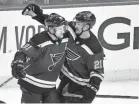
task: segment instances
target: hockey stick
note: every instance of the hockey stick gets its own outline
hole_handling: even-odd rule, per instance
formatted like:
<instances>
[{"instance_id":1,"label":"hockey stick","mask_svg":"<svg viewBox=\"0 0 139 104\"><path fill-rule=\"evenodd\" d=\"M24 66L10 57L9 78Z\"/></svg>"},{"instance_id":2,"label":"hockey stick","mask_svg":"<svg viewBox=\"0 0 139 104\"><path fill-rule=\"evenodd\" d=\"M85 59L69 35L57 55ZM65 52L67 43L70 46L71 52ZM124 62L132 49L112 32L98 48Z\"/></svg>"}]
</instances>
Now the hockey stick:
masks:
<instances>
[{"instance_id":1,"label":"hockey stick","mask_svg":"<svg viewBox=\"0 0 139 104\"><path fill-rule=\"evenodd\" d=\"M9 78L0 85L0 88L5 85L15 77L11 77Z\"/></svg>"},{"instance_id":2,"label":"hockey stick","mask_svg":"<svg viewBox=\"0 0 139 104\"><path fill-rule=\"evenodd\" d=\"M13 76L9 78L1 84L0 85L0 89L2 87L12 80L14 77ZM30 67L31 64L30 64L23 69L23 70L28 69L26 68Z\"/></svg>"},{"instance_id":3,"label":"hockey stick","mask_svg":"<svg viewBox=\"0 0 139 104\"><path fill-rule=\"evenodd\" d=\"M126 99L139 99L139 97L137 96L130 96L116 95L96 95L96 97L103 98L113 98ZM66 97L74 97L83 98L83 95L73 94L67 92L67 93L62 94Z\"/></svg>"},{"instance_id":4,"label":"hockey stick","mask_svg":"<svg viewBox=\"0 0 139 104\"><path fill-rule=\"evenodd\" d=\"M129 96L117 95L96 95L96 97L105 98L114 98L127 99L139 99L139 97L137 96Z\"/></svg>"}]
</instances>

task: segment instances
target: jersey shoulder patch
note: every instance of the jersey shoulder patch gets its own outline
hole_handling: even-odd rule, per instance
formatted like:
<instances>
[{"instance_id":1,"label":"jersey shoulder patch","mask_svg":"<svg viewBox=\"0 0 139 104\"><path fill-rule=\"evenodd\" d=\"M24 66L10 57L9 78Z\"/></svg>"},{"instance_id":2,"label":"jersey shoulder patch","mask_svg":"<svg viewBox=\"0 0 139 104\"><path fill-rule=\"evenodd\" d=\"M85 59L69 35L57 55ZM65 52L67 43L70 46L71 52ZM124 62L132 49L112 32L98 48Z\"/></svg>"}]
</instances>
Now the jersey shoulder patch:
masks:
<instances>
[{"instance_id":1,"label":"jersey shoulder patch","mask_svg":"<svg viewBox=\"0 0 139 104\"><path fill-rule=\"evenodd\" d=\"M71 61L78 60L80 57L80 55L79 55L70 49L71 48L66 47L66 58L69 60L73 60Z\"/></svg>"}]
</instances>

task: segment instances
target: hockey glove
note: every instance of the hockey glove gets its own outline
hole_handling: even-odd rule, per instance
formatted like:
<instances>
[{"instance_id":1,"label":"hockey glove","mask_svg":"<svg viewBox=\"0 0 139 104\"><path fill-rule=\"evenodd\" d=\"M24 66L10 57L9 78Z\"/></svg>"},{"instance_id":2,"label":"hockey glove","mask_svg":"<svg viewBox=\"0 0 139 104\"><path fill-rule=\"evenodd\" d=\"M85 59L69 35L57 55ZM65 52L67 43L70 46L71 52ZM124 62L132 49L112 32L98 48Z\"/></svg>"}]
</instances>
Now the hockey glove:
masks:
<instances>
[{"instance_id":1,"label":"hockey glove","mask_svg":"<svg viewBox=\"0 0 139 104\"><path fill-rule=\"evenodd\" d=\"M43 11L38 5L34 4L30 4L28 5L23 9L22 14L23 15L28 15L32 17L41 16L43 13Z\"/></svg>"},{"instance_id":2,"label":"hockey glove","mask_svg":"<svg viewBox=\"0 0 139 104\"><path fill-rule=\"evenodd\" d=\"M87 86L85 86L82 93L83 93L83 97L82 101L83 99L85 103L91 103L95 97L96 95L96 91L92 90L92 88Z\"/></svg>"},{"instance_id":3,"label":"hockey glove","mask_svg":"<svg viewBox=\"0 0 139 104\"><path fill-rule=\"evenodd\" d=\"M99 89L100 84L102 80L100 78L96 77L92 77L91 79L90 77L90 80L87 86L85 86L85 88L83 90L84 99L87 101L92 102L95 97L97 92Z\"/></svg>"},{"instance_id":4,"label":"hockey glove","mask_svg":"<svg viewBox=\"0 0 139 104\"><path fill-rule=\"evenodd\" d=\"M91 76L89 83L89 84L92 89L92 90L97 91L98 91L100 85L102 81L103 80L98 77L94 77L96 76L92 77Z\"/></svg>"},{"instance_id":5,"label":"hockey glove","mask_svg":"<svg viewBox=\"0 0 139 104\"><path fill-rule=\"evenodd\" d=\"M11 66L12 70L12 76L16 78L16 79L25 78L26 74L27 73L23 70L25 67L24 62L20 60L17 60L13 61Z\"/></svg>"}]
</instances>

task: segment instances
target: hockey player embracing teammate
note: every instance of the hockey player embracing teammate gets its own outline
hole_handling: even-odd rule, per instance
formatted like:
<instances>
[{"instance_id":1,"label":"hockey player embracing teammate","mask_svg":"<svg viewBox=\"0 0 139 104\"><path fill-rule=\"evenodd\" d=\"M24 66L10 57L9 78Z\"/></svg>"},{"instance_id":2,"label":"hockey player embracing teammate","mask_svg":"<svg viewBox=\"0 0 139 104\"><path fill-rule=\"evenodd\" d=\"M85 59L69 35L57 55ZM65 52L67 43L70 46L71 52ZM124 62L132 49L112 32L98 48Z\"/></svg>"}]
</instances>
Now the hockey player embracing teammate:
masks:
<instances>
[{"instance_id":1,"label":"hockey player embracing teammate","mask_svg":"<svg viewBox=\"0 0 139 104\"><path fill-rule=\"evenodd\" d=\"M75 38L74 42L69 42L69 43L66 48L66 59L62 68L61 71L60 77L61 81L59 86L57 90L58 90L60 97L61 102L66 103L91 103L94 99L100 87L101 82L104 78L104 69L103 65L104 55L103 49L101 45L96 37L91 31L96 21L96 18L94 14L89 11L83 11L78 13L77 13L73 21L69 22L68 21L68 26L67 31L71 33L71 35ZM29 16L43 24L45 24L44 19L44 17L48 16L48 14L44 14L39 12L40 10L39 6L35 4L30 4L21 12L25 15L29 15Z\"/></svg>"},{"instance_id":2,"label":"hockey player embracing teammate","mask_svg":"<svg viewBox=\"0 0 139 104\"><path fill-rule=\"evenodd\" d=\"M61 16L55 13L51 13L51 14L45 17L44 18L44 22L47 29L47 30L40 33L36 34L31 38L29 42L28 42L16 52L14 59L11 64L13 77L17 78L18 80L18 84L19 84L22 91L22 94L21 103L58 103L60 102L58 93L56 89L56 81L60 73L63 64L65 59L65 50L69 41L73 39L69 37L71 36L69 32L66 32L67 21ZM41 13L41 9L39 9L40 11Z\"/></svg>"},{"instance_id":3,"label":"hockey player embracing teammate","mask_svg":"<svg viewBox=\"0 0 139 104\"><path fill-rule=\"evenodd\" d=\"M77 48L76 48L79 58L75 60L71 60L70 58L66 58L66 60L63 67L61 77L61 82L59 86L58 91L62 93L65 96L63 100L64 102L73 103L91 103L94 99L99 89L100 85L100 84L104 78L104 71L103 64L104 54L103 49L101 45L96 37L90 30L94 25L96 21L96 18L94 14L89 11L84 11L77 13L73 21L69 23L69 25L74 31L76 35L75 43ZM73 48L69 48L71 49L74 51L76 51L72 49ZM66 87L63 86L67 85L66 86ZM64 92L63 90L64 88Z\"/></svg>"}]
</instances>

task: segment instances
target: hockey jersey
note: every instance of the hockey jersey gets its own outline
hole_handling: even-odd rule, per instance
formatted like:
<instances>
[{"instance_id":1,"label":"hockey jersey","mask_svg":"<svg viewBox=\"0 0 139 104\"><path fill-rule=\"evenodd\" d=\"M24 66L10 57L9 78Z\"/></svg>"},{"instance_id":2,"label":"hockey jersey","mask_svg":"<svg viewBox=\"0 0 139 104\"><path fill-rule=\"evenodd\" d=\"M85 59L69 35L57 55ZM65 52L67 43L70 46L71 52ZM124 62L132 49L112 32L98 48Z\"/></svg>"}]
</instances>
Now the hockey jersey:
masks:
<instances>
[{"instance_id":1,"label":"hockey jersey","mask_svg":"<svg viewBox=\"0 0 139 104\"><path fill-rule=\"evenodd\" d=\"M40 93L47 91L47 89L56 87L56 81L58 77L65 59L65 50L69 40L72 39L68 36L70 36L68 32L64 35L64 37L59 44L56 44L56 42L52 40L51 39L48 35L46 31L43 32L35 35L30 39L30 42L34 44L38 47L40 47L40 52L36 59L32 61L33 60L28 61L26 65L31 64L26 70L26 77L22 79L19 79L18 83L23 87L33 92ZM23 54L17 55L16 53L15 59L20 59L20 57L23 57ZM27 49L25 50L30 50L32 46L24 46L23 48ZM27 54L26 56L28 56Z\"/></svg>"},{"instance_id":2,"label":"hockey jersey","mask_svg":"<svg viewBox=\"0 0 139 104\"><path fill-rule=\"evenodd\" d=\"M61 70L63 74L76 83L83 86L88 85L90 81L93 82L92 79L99 79L99 83L100 82L103 80L104 76L103 59L104 55L102 46L101 45L95 35L90 31L91 37L85 40L78 37L74 37L75 36L77 35L75 33L74 22L69 22L68 24L71 31L70 32L72 35L75 40L76 41L69 41L71 42L67 45L66 52L66 59L63 66L62 70ZM34 19L43 24L44 24L44 20L47 18L44 18L46 16L47 17L47 14L43 14L42 16L38 16L34 18L32 19ZM97 91L99 89L92 87L93 90Z\"/></svg>"},{"instance_id":3,"label":"hockey jersey","mask_svg":"<svg viewBox=\"0 0 139 104\"><path fill-rule=\"evenodd\" d=\"M76 39L74 43L73 41L70 45L69 43L66 50L66 59L62 69L62 73L71 80L79 85L84 86L91 86L90 83L91 78L97 78L101 79L98 81L102 81L104 77L103 59L104 56L103 49L99 42L94 34L90 31L90 38L86 39L82 39L78 37ZM91 88L97 92L98 88L93 87ZM71 27L73 28L72 25Z\"/></svg>"}]
</instances>

